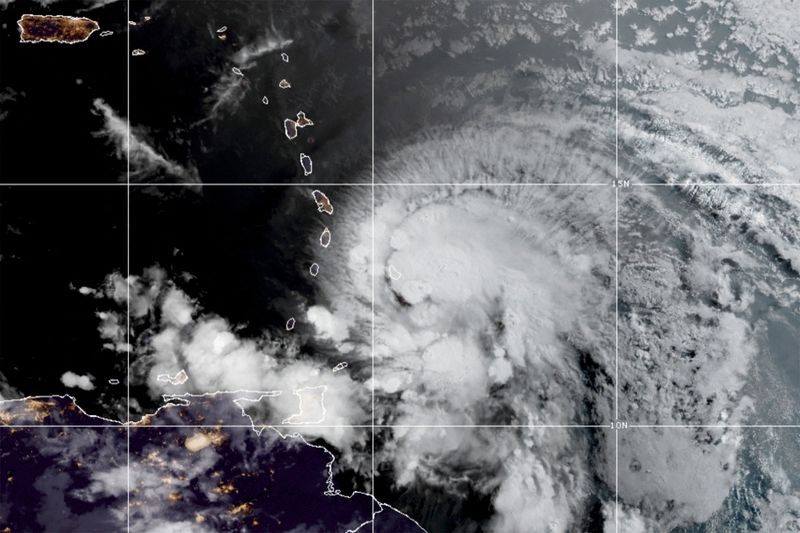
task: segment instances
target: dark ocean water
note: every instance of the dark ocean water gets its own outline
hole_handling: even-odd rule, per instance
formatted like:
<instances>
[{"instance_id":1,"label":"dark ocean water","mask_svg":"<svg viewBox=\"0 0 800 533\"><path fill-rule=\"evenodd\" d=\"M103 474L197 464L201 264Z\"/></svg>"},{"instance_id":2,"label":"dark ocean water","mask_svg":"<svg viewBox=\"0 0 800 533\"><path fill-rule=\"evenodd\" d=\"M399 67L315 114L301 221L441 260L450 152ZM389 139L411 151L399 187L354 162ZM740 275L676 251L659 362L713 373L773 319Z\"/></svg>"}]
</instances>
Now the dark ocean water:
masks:
<instances>
[{"instance_id":1,"label":"dark ocean water","mask_svg":"<svg viewBox=\"0 0 800 533\"><path fill-rule=\"evenodd\" d=\"M144 126L152 143L171 159L196 168L203 182L250 182L357 181L360 174L368 171L370 148L370 96L371 82L369 4L315 1L298 2L200 1L162 3L133 1L131 17L135 20L152 19L131 29L131 47L144 49L147 53L131 62L131 121L134 128ZM283 121L302 110L315 123L290 142L283 133ZM304 178L298 160L301 151L314 159L314 174ZM284 44L271 51L255 52L271 39ZM288 79L292 88L284 90L277 88L280 79ZM223 42L216 30L227 25ZM243 77L231 73L234 65L242 71ZM280 51L288 54L289 62L282 61ZM269 98L269 106L262 103L263 95Z\"/></svg>"},{"instance_id":2,"label":"dark ocean water","mask_svg":"<svg viewBox=\"0 0 800 533\"><path fill-rule=\"evenodd\" d=\"M18 1L0 11L0 114L6 114L0 122L0 145L4 146L0 160L0 181L30 183L53 182L97 182L104 183L124 181L126 164L117 157L104 138L95 134L103 129L104 121L93 109L94 100L99 98L124 115L126 100L127 21L124 3L114 3L86 14L101 25L101 31L110 30L116 33L102 39L97 31L85 42L69 45L50 43L20 43L16 21L24 14L72 14L80 16L83 3L69 1L46 7L34 2Z\"/></svg>"},{"instance_id":3,"label":"dark ocean water","mask_svg":"<svg viewBox=\"0 0 800 533\"><path fill-rule=\"evenodd\" d=\"M3 325L0 334L0 371L15 390L24 395L33 395L72 392L86 408L96 414L115 418L126 415L126 359L124 354L102 349L103 341L96 330L99 324L96 312L111 308L77 292L81 286L98 287L109 273L126 271L126 191L120 187L35 187L0 187L0 255L0 319ZM59 379L67 371L95 376L95 390L66 389ZM108 385L108 379L120 379L121 385Z\"/></svg>"}]
</instances>

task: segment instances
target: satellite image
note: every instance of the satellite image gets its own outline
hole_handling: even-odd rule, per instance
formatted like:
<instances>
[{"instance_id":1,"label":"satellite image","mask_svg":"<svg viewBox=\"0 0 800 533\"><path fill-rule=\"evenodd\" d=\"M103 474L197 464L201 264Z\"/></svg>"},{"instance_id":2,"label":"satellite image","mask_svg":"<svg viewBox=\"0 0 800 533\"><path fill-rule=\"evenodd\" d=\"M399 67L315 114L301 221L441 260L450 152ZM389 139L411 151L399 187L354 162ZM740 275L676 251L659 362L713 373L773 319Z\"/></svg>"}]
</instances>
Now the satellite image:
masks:
<instances>
[{"instance_id":1,"label":"satellite image","mask_svg":"<svg viewBox=\"0 0 800 533\"><path fill-rule=\"evenodd\" d=\"M274 532L299 533L704 533L800 531L800 3L789 0L0 0L0 532L155 533Z\"/></svg>"}]
</instances>

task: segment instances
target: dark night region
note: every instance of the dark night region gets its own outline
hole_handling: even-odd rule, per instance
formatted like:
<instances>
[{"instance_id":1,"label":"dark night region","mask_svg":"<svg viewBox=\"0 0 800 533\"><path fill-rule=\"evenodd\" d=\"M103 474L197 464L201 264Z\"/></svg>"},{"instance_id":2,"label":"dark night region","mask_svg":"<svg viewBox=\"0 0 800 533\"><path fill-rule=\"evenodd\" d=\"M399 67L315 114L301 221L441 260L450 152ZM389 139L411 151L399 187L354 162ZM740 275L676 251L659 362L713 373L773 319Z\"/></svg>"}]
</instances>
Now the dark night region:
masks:
<instances>
[{"instance_id":1,"label":"dark night region","mask_svg":"<svg viewBox=\"0 0 800 533\"><path fill-rule=\"evenodd\" d=\"M79 404L73 395L59 395L57 396L29 396L24 398L7 400L0 405L0 426L95 426L112 425L116 422L89 413Z\"/></svg>"},{"instance_id":2,"label":"dark night region","mask_svg":"<svg viewBox=\"0 0 800 533\"><path fill-rule=\"evenodd\" d=\"M134 531L151 531L167 524L191 529L222 531L341 531L355 528L370 520L374 501L365 493L341 494L332 483L328 466L333 457L324 449L307 444L297 436L282 436L271 428L258 433L248 427L162 427L174 423L173 410L195 411L185 416L192 418L203 416L230 424L247 424L233 400L238 396L220 393L184 407L166 407L130 429L131 524ZM53 397L7 402L0 406L0 527L34 532L47 530L55 522L68 531L95 532L119 531L125 528L127 497L126 428L6 427L8 423L36 422L42 416L60 424L95 424L95 420L81 413L70 398ZM401 514L375 503L380 519L378 532L420 532L420 528Z\"/></svg>"},{"instance_id":3,"label":"dark night region","mask_svg":"<svg viewBox=\"0 0 800 533\"><path fill-rule=\"evenodd\" d=\"M491 494L481 494L469 489L466 482L457 495L446 489L416 485L402 490L391 486L391 472L383 471L376 481L376 493L388 501L396 508L402 509L420 523L428 531L453 531L474 532L481 531L481 524L492 516Z\"/></svg>"},{"instance_id":4,"label":"dark night region","mask_svg":"<svg viewBox=\"0 0 800 533\"><path fill-rule=\"evenodd\" d=\"M362 181L370 160L370 8L367 2L309 1L294 2L204 1L157 3L135 0L131 2L132 18L139 20L151 15L150 21L131 29L132 46L148 52L131 62L131 120L134 128L146 124L150 140L167 158L197 169L199 177L206 182L262 182L295 183L306 181ZM314 118L314 125L298 131L297 137L290 141L284 133L284 118L294 118L300 110ZM305 177L298 161L299 151L309 154L317 165L313 175ZM175 177L161 173L144 179L148 181L174 181ZM277 85L281 78L292 79L292 89L282 90ZM218 38L216 29L227 25L224 40ZM284 63L277 51L289 51L289 61ZM232 72L232 67L240 68L241 76ZM269 105L261 103L268 96Z\"/></svg>"},{"instance_id":5,"label":"dark night region","mask_svg":"<svg viewBox=\"0 0 800 533\"><path fill-rule=\"evenodd\" d=\"M0 186L0 257L0 319L3 325L0 341L0 372L15 391L10 395L43 395L68 392L76 396L80 404L93 414L121 420L126 418L126 356L105 348L97 330L99 324L97 314L106 306L79 292L80 287L99 287L109 273L126 271L126 192L123 187L67 187L45 188ZM67 371L94 376L94 389L66 388L60 378ZM123 385L110 385L108 379L118 379Z\"/></svg>"},{"instance_id":6,"label":"dark night region","mask_svg":"<svg viewBox=\"0 0 800 533\"><path fill-rule=\"evenodd\" d=\"M52 531L55 525L60 531L95 533L121 531L125 526L120 521L120 507L126 499L124 492L120 494L119 489L125 490L127 461L126 448L127 431L123 428L7 428L0 426L0 530L34 532ZM110 471L117 487L104 494L97 493L97 474Z\"/></svg>"},{"instance_id":7,"label":"dark night region","mask_svg":"<svg viewBox=\"0 0 800 533\"><path fill-rule=\"evenodd\" d=\"M137 274L154 265L158 265L177 278L185 271L193 277L184 283L199 299L203 306L238 324L248 325L251 333L283 325L303 297L313 290L306 272L312 258L305 236L309 226L313 227L319 219L310 189L275 187L252 188L216 187L197 192L181 188L153 187L131 191L131 241L132 245L131 270Z\"/></svg>"},{"instance_id":8,"label":"dark night region","mask_svg":"<svg viewBox=\"0 0 800 533\"><path fill-rule=\"evenodd\" d=\"M0 36L0 141L4 151L0 159L0 183L113 183L125 180L126 158L103 132L107 122L95 102L102 102L124 118L126 105L127 20L124 2L115 2L92 10L90 17L105 30L114 31L110 37L100 37L95 34L85 42L63 46L50 43L21 43L16 21L26 14L51 15L79 15L86 3L78 1L64 1L51 4L16 0L0 11L0 16L7 28Z\"/></svg>"},{"instance_id":9,"label":"dark night region","mask_svg":"<svg viewBox=\"0 0 800 533\"><path fill-rule=\"evenodd\" d=\"M363 214L341 207L334 218L318 212L309 187L261 187L245 188L223 187L205 188L201 193L164 187L133 189L131 199L131 271L136 274L157 263L177 279L184 271L192 276L184 282L206 308L246 327L245 333L256 335L261 331L280 326L298 309L298 305L312 298L315 287L308 273L309 265L324 256L322 247L310 245L306 235L319 233L327 225L335 235L338 227ZM337 198L368 195L368 190L354 190L341 187L326 187L333 203Z\"/></svg>"}]
</instances>

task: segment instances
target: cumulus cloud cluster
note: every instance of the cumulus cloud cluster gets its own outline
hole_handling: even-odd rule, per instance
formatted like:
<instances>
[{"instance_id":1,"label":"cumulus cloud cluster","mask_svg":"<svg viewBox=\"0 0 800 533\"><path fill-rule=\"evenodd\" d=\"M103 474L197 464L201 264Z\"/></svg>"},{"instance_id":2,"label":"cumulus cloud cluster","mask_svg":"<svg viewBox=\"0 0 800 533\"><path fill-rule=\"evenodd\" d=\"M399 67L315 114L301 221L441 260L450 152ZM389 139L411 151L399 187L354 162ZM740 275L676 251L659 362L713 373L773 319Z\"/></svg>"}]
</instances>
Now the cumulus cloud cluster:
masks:
<instances>
[{"instance_id":1,"label":"cumulus cloud cluster","mask_svg":"<svg viewBox=\"0 0 800 533\"><path fill-rule=\"evenodd\" d=\"M605 423L613 418L614 339L613 240L614 198L590 187L382 187L376 196L375 241L375 384L378 419L399 425ZM798 238L796 190L781 187L744 192L733 189L714 191L692 186L681 189L642 189L620 197L620 403L621 418L644 424L734 425L769 415L752 396L751 371L770 333L793 332L798 290L791 243ZM541 449L497 432L477 438L474 432L435 429L417 434L395 427L393 442L380 459L392 465L398 484L409 487L419 483L441 486L474 461L486 468L487 478L475 484L493 496L499 531L530 530L529 518L520 508L534 508L543 499L554 511L554 519L535 530L562 531L582 515L581 490L571 490L551 468L566 463L571 479L613 480L615 461L610 431L578 436L596 440L588 467L562 449L556 433L543 433ZM624 529L648 531L711 520L742 481L739 465L743 442L733 429L632 431L619 437L619 492ZM517 145L512 129L495 136L485 128L456 133L459 142L431 137L386 162L380 173L388 180L456 181L458 177L512 176L529 154L507 149ZM369 278L343 275L324 285L341 320L358 316L372 289ZM509 439L516 444L528 482L487 468L499 456ZM370 261L369 233L354 227L348 234L361 237L340 256L355 273ZM538 155L533 176L559 175L560 156ZM493 139L503 137L503 158L491 157ZM759 301L765 297L779 306L767 314ZM370 334L352 321L347 328L357 336ZM473 147L453 157L449 148L458 144ZM572 160L586 173L591 163ZM350 294L336 290L345 283Z\"/></svg>"},{"instance_id":2,"label":"cumulus cloud cluster","mask_svg":"<svg viewBox=\"0 0 800 533\"><path fill-rule=\"evenodd\" d=\"M334 315L351 335L338 346L372 335L368 325L360 322L375 285L374 383L377 421L394 425L384 448L378 450L378 461L389 466L399 487L434 486L461 498L451 480L472 471L471 486L493 500L495 514L490 527L497 531L567 531L586 520L589 498L606 494L613 454L606 440L613 433L602 430L571 431L552 428L535 430L483 429L452 426L505 425L605 424L613 415L613 236L614 198L611 189L586 187L382 187L375 193L374 280L362 274L372 261L372 221L368 216L336 229L349 237L332 263L345 265L320 281ZM525 133L485 117L484 126L449 135L438 132L382 163L380 174L386 181L486 181L489 176L499 181L540 180L565 171L559 156L533 155L525 148ZM574 177L589 175L590 162L576 160ZM318 334L332 340L328 327L320 327ZM309 318L324 325L314 312Z\"/></svg>"},{"instance_id":3,"label":"cumulus cloud cluster","mask_svg":"<svg viewBox=\"0 0 800 533\"><path fill-rule=\"evenodd\" d=\"M363 430L340 426L363 423L367 419L368 391L364 383L357 382L346 372L334 372L327 364L299 354L289 339L282 339L278 333L255 339L239 336L236 327L223 318L205 311L170 280L162 269L153 266L141 276L126 278L118 274L110 275L102 289L91 293L97 298L111 299L119 304L119 310L98 313L101 323L99 330L110 348L132 351L134 382L145 384L155 399L167 394L246 390L283 393L270 397L271 417L266 423L303 424L303 434L322 437L343 450L365 438ZM129 347L125 336L125 315L128 305L134 334ZM162 378L177 375L185 371L180 380Z\"/></svg>"},{"instance_id":4,"label":"cumulus cloud cluster","mask_svg":"<svg viewBox=\"0 0 800 533\"><path fill-rule=\"evenodd\" d=\"M710 40L708 14L644 8L625 1L620 13L651 18L630 23L631 39L620 51L622 96L629 108L620 111L621 166L626 177L688 183L685 187L620 193L620 367L614 367L614 193L603 187L513 187L514 182L604 183L614 177L609 82L616 58L608 21L593 22L590 29L565 24L573 48L592 54L573 70L535 58L509 69L501 65L467 81L448 77L430 105L478 118L455 131L429 128L412 142L403 139L378 162L378 179L391 182L504 182L509 187L380 187L376 191L374 220L370 198L349 199L364 217L340 225L321 286L325 303L309 306L297 320L312 324L318 340L357 357L362 367L375 364L375 375L335 373L273 339L243 339L226 319L207 312L157 270L131 280L112 276L105 294L123 303L127 290L139 332L134 349L141 377L154 394L239 389L292 391L272 399L286 420L298 415L298 390L324 390L326 420L353 424L368 419L370 394L374 390L377 422L393 425L376 456L403 490L426 484L460 496L453 480L468 477L472 488L492 500L495 513L490 525L496 531L567 531L581 527L590 507L600 508L606 531L654 531L715 519L733 492L744 490L739 465L744 439L726 428L639 429L618 435L604 430L462 428L457 425L605 424L614 418L613 390L619 387L621 418L644 424L703 425L740 424L759 414L759 402L780 392L753 394L747 384L771 332L796 332L800 196L795 188L711 189L693 185L697 180L735 184L793 180L799 163L792 143L798 124L790 112L799 100L788 58L797 56L795 43L784 43L787 26L778 20L775 34L753 30L765 18L747 0L718 15L735 29L723 46ZM418 58L443 50L453 58L512 41L541 42L528 19L558 26L571 19L564 6L530 7L502 32L508 11L490 5L489 22L473 39L445 38L435 14L398 27L417 37L376 62L379 75L405 74ZM787 511L797 499L791 484L773 467L774 492L749 499L777 529L792 523ZM490 96L518 76L534 79L536 105L490 107L475 96ZM237 105L243 81L226 74L217 86L213 105ZM348 429L310 428L350 453L363 437ZM696 45L706 53L660 53L656 47L687 33L690 22ZM118 314L106 313L100 329L112 347L127 351ZM233 59L242 66L278 45L269 39ZM156 377L185 370L189 379L179 387ZM619 509L610 492L619 453ZM374 348L370 319L374 294Z\"/></svg>"},{"instance_id":5,"label":"cumulus cloud cluster","mask_svg":"<svg viewBox=\"0 0 800 533\"><path fill-rule=\"evenodd\" d=\"M381 529L411 533L421 529L411 520L362 492L343 493L334 483L332 474L333 454L319 445L310 444L298 435L283 435L276 430L254 431L247 427L215 427L179 426L174 405L150 416L146 425L90 427L20 429L4 437L4 454L8 454L0 469L7 483L2 506L6 526L28 530L38 525L47 530L57 523L60 529L72 531L114 531L127 528L135 532L181 532L202 533L232 530L264 530L266 525L284 531L353 531L375 519L385 524ZM3 415L29 413L33 409L49 409L54 416L68 412L73 423L96 423L65 396L13 401ZM214 420L239 417L229 395L206 396L202 406L194 407L194 414Z\"/></svg>"},{"instance_id":6,"label":"cumulus cloud cluster","mask_svg":"<svg viewBox=\"0 0 800 533\"><path fill-rule=\"evenodd\" d=\"M61 382L67 387L73 388L76 387L88 391L94 389L93 378L91 375L79 375L73 372L69 371L61 375Z\"/></svg>"},{"instance_id":7,"label":"cumulus cloud cluster","mask_svg":"<svg viewBox=\"0 0 800 533\"><path fill-rule=\"evenodd\" d=\"M412 143L403 138L379 165L380 180L409 182L611 181L605 146L614 146L613 128L604 129L605 112L584 102L608 98L604 88L619 59L620 176L635 181L686 183L685 187L620 190L620 418L641 424L716 425L752 423L796 423L796 339L800 337L798 187L751 187L759 183L796 183L800 162L795 148L798 126L797 41L789 36L799 17L784 1L765 12L753 1L682 3L662 7L630 0L620 4L620 47L607 39L614 26L592 14L593 29L587 31L578 5L531 4L513 12L517 20L547 21L561 35L581 34L561 50L587 50L572 66L535 54L515 71L531 76L522 81L502 68L505 57L495 58L490 76L452 74L424 81L438 86L428 105L472 117L500 92L504 105L474 127L461 124L455 133L426 128ZM600 405L595 387L611 369L607 361L593 359L594 384L589 388L561 352L548 359L548 333L580 345L588 337L574 333L568 318L587 323L574 303L590 302L591 290L576 282L581 259L573 245L573 208L551 215L545 198L505 191L499 201L444 188L411 192L394 190L376 202L377 270L403 272L378 281L377 384L380 394L390 394L383 416L424 421L485 420L497 404L519 417L526 412L504 394L522 371L544 399L524 402L535 414L571 416L588 408L540 383L538 361L580 391ZM784 507L798 491L773 468L775 494L752 489L752 469L740 467L749 445L734 428L686 428L619 433L619 507L605 503L606 531L661 531L694 523L732 529L729 509L743 509L779 529L796 526ZM412 80L416 62L426 67L444 53L455 59L479 46L483 55L517 28L501 5L485 7L484 25L468 19L465 5L447 20L433 10L409 18L394 32L377 64L378 73L391 80L394 71ZM444 446L441 454L416 442L403 454L403 433L396 433L402 484L411 485L414 477L433 483L452 474L426 468L426 456L446 465L455 455L468 465L467 455ZM548 248L528 235L552 224L567 234L552 238L576 264L538 270L536 261L548 256ZM515 530L512 511L523 518L525 506L501 487L494 495L504 530ZM547 93L537 110L515 108L501 87L523 88L529 101ZM515 358L509 324L525 332L520 352L534 356L523 368ZM457 19L481 28L471 33L440 30ZM504 325L502 334L483 325L471 332L460 324L491 324L484 314ZM591 195L574 202L590 211L601 198ZM525 324L510 320L505 308L524 310ZM528 530L560 530L529 518ZM505 276L517 281L513 290L496 291ZM587 246L591 271L601 254ZM578 84L577 106L563 104ZM548 306L548 289L560 295L555 305ZM553 324L536 324L540 316L553 317ZM697 181L723 184L717 188L698 186ZM608 411L596 410L597 420L610 417ZM383 306L394 297L399 311ZM523 228L515 228L511 217L523 219ZM476 207L487 202L490 218ZM553 495L551 509L564 509ZM499 447L489 439L486 454ZM509 121L495 128L497 115ZM538 455L548 459L555 446Z\"/></svg>"}]
</instances>

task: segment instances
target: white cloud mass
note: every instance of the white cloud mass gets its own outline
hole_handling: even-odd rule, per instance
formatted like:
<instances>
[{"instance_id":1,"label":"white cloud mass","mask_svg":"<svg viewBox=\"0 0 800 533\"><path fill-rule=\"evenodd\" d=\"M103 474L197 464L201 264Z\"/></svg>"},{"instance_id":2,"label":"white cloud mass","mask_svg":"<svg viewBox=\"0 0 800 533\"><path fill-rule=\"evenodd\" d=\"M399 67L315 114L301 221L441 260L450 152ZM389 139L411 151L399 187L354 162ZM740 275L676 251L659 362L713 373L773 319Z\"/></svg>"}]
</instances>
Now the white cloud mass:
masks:
<instances>
[{"instance_id":1,"label":"white cloud mass","mask_svg":"<svg viewBox=\"0 0 800 533\"><path fill-rule=\"evenodd\" d=\"M428 110L464 118L456 129L425 128L423 133L384 147L375 172L379 180L427 186L378 186L374 199L353 192L337 201L337 211L364 215L340 220L317 282L325 304L309 305L299 322L311 323L316 340L351 356L347 372L330 372L330 365L277 342L273 331L258 339L241 337L235 324L204 310L156 269L134 279L110 278L105 294L122 302L128 285L142 341L134 349L154 397L164 391L156 376L187 370L186 392L241 389L285 391L271 400L283 418L298 414L297 390L325 386L326 423L352 424L367 421L374 389L376 422L393 425L376 451L377 464L390 467L400 491L428 485L459 498L457 481L467 477L472 489L493 501L492 531L572 532L590 501L600 505L605 531L661 531L716 519L738 493L771 531L795 528L798 491L783 471L768 461L740 468L745 438L738 430L707 426L742 424L797 412L773 356L770 334L785 328L795 340L800 268L800 194L797 187L756 187L764 183L795 183L800 169L797 72L799 11L787 0L766 8L753 0L689 3L686 10L643 7L624 1L619 14L644 19L625 23L631 42L615 47L612 21L594 21L570 43L591 56L570 69L534 57L512 68L488 70L466 80L448 78L432 89ZM403 74L417 59L485 53L515 40L536 44L543 40L524 16L546 21L566 33L574 30L566 7L554 4L505 20L503 7L490 3L487 25L470 37L450 41L432 12L396 27L417 37L387 42L393 53L376 58L377 76ZM615 172L614 76L618 52L620 69L619 171L624 178L676 186L610 188ZM328 439L358 466L357 446L367 441L356 430L310 427L303 430ZM225 72L210 96L212 111L238 104L248 84ZM268 37L263 46L245 47L233 60L245 72L258 56L280 46ZM100 330L113 348L124 349L119 319L105 313ZM770 481L767 495L750 493L742 478L757 466ZM493 92L519 78L532 80L523 101ZM618 417L632 423L673 425L673 430L607 430ZM586 429L458 427L495 424L538 425L582 424L604 426ZM171 163L148 147L138 150L142 163L170 169ZM319 249L318 234L308 236L309 256ZM459 3L451 16L460 24L467 16ZM732 30L722 38L709 29L721 24ZM669 48L677 36L694 46ZM374 363L374 376L357 371ZM109 131L120 131L109 112ZM556 181L563 187L535 186ZM420 30L429 22L437 31Z\"/></svg>"},{"instance_id":2,"label":"white cloud mass","mask_svg":"<svg viewBox=\"0 0 800 533\"><path fill-rule=\"evenodd\" d=\"M73 388L79 388L86 391L93 390L95 387L93 383L93 377L90 375L79 375L70 371L66 371L61 377L61 381L66 387Z\"/></svg>"}]
</instances>

